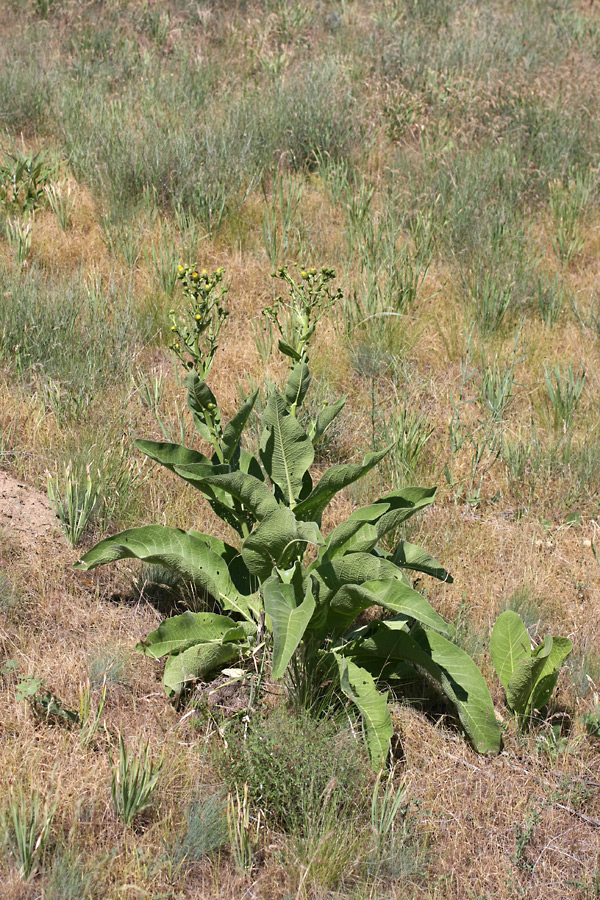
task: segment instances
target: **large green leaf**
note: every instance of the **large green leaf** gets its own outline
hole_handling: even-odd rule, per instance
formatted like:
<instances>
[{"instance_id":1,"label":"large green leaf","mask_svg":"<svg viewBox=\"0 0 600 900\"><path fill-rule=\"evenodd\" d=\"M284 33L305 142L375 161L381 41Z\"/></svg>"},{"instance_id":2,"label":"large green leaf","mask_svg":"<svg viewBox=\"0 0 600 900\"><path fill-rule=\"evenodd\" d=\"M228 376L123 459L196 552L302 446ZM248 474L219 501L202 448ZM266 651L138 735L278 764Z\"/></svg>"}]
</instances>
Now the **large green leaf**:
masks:
<instances>
[{"instance_id":1,"label":"large green leaf","mask_svg":"<svg viewBox=\"0 0 600 900\"><path fill-rule=\"evenodd\" d=\"M469 655L438 633L418 626L408 633L404 622L379 622L372 625L368 637L351 643L340 652L350 656L360 665L367 667L372 673L377 674L387 665L396 661L403 665L409 663L424 671L437 682L456 709L461 722L475 748L482 753L498 752L500 745L500 733L489 691L481 673Z\"/></svg>"},{"instance_id":2,"label":"large green leaf","mask_svg":"<svg viewBox=\"0 0 600 900\"><path fill-rule=\"evenodd\" d=\"M195 613L187 611L183 614L166 619L156 630L152 632L142 641L136 645L136 649L153 658L158 659L166 655L185 650L194 644L221 641L226 634L238 625L230 617L209 613ZM244 639L246 635L243 629L239 629L240 639Z\"/></svg>"},{"instance_id":3,"label":"large green leaf","mask_svg":"<svg viewBox=\"0 0 600 900\"><path fill-rule=\"evenodd\" d=\"M498 753L500 749L501 736L492 701L488 687L478 667L467 653L438 633L424 628L416 628L412 633L416 641L441 672L440 681L443 690L456 707L460 720L474 747L480 753Z\"/></svg>"},{"instance_id":4,"label":"large green leaf","mask_svg":"<svg viewBox=\"0 0 600 900\"><path fill-rule=\"evenodd\" d=\"M266 515L251 534L242 543L242 556L249 571L261 580L266 580L275 566L286 569L295 558L303 554L308 543L319 545L323 540L317 525L313 523L298 522L292 510L286 507L279 507Z\"/></svg>"},{"instance_id":5,"label":"large green leaf","mask_svg":"<svg viewBox=\"0 0 600 900\"><path fill-rule=\"evenodd\" d=\"M341 689L350 700L357 706L363 722L368 750L372 765L375 771L379 771L386 761L393 732L393 728L387 702L387 694L383 695L377 690L374 679L366 670L355 664L352 660L333 653L339 672Z\"/></svg>"},{"instance_id":6,"label":"large green leaf","mask_svg":"<svg viewBox=\"0 0 600 900\"><path fill-rule=\"evenodd\" d=\"M205 678L216 669L235 659L239 658L240 652L240 645L233 643L210 642L197 644L182 652L169 658L166 663L163 678L163 686L168 695L180 693L185 684L193 680Z\"/></svg>"},{"instance_id":7,"label":"large green leaf","mask_svg":"<svg viewBox=\"0 0 600 900\"><path fill-rule=\"evenodd\" d=\"M323 511L337 493L362 477L378 464L389 451L389 447L384 450L368 454L362 464L350 464L333 466L326 471L309 496L298 505L295 511L297 517L303 519L311 519L320 523Z\"/></svg>"},{"instance_id":8,"label":"large green leaf","mask_svg":"<svg viewBox=\"0 0 600 900\"><path fill-rule=\"evenodd\" d=\"M370 506L357 509L342 523L333 530L328 536L324 547L319 556L319 562L330 560L349 552L368 552L375 546L378 540L378 534L375 524L386 509L383 504L374 504Z\"/></svg>"},{"instance_id":9,"label":"large green leaf","mask_svg":"<svg viewBox=\"0 0 600 900\"><path fill-rule=\"evenodd\" d=\"M439 615L422 595L401 581L392 579L365 582L361 585L347 585L341 588L330 602L328 621L328 627L331 632L338 633L350 626L358 614L372 606L378 605L397 614L409 617L449 637L453 634L454 629Z\"/></svg>"},{"instance_id":10,"label":"large green leaf","mask_svg":"<svg viewBox=\"0 0 600 900\"><path fill-rule=\"evenodd\" d=\"M560 669L572 651L572 644L569 639L560 637L553 638L549 633L545 638L544 643L538 646L528 658L521 659L517 664L506 687L507 704L521 716L528 716L536 709L540 709L547 704L555 687Z\"/></svg>"},{"instance_id":11,"label":"large green leaf","mask_svg":"<svg viewBox=\"0 0 600 900\"><path fill-rule=\"evenodd\" d=\"M295 418L291 415L285 399L275 391L269 398L262 420L264 426L260 442L260 454L263 465L273 483L278 486L287 505L294 508L302 491L304 476L314 459L314 447L308 436Z\"/></svg>"},{"instance_id":12,"label":"large green leaf","mask_svg":"<svg viewBox=\"0 0 600 900\"><path fill-rule=\"evenodd\" d=\"M523 660L530 659L532 654L530 637L519 615L515 611L507 610L498 617L492 630L490 641L490 653L496 672L505 691L516 668Z\"/></svg>"},{"instance_id":13,"label":"large green leaf","mask_svg":"<svg viewBox=\"0 0 600 900\"><path fill-rule=\"evenodd\" d=\"M331 602L338 591L345 585L359 585L365 582L393 579L403 581L404 577L402 571L387 559L368 553L357 552L347 554L309 567L309 571L313 572L321 583L320 598L325 602Z\"/></svg>"},{"instance_id":14,"label":"large green leaf","mask_svg":"<svg viewBox=\"0 0 600 900\"><path fill-rule=\"evenodd\" d=\"M211 549L206 540L196 532L191 533L163 526L154 525L124 531L100 542L80 559L75 568L87 570L121 559L134 558L150 563L159 563L193 581L202 587L227 610L237 612L249 621L253 618L248 599L239 594L230 577L226 561Z\"/></svg>"},{"instance_id":15,"label":"large green leaf","mask_svg":"<svg viewBox=\"0 0 600 900\"><path fill-rule=\"evenodd\" d=\"M224 429L222 445L225 462L230 462L234 456L238 448L239 442L245 426L254 406L259 391L256 389L247 399L238 411L230 420Z\"/></svg>"},{"instance_id":16,"label":"large green leaf","mask_svg":"<svg viewBox=\"0 0 600 900\"><path fill-rule=\"evenodd\" d=\"M315 601L312 590L311 578L305 580L304 595L299 598L297 586L292 583L284 584L274 577L263 584L264 607L266 614L270 617L273 634L273 649L272 678L277 679L282 677L289 662L303 637L315 609Z\"/></svg>"},{"instance_id":17,"label":"large green leaf","mask_svg":"<svg viewBox=\"0 0 600 900\"><path fill-rule=\"evenodd\" d=\"M135 441L136 447L147 456L174 472L174 467L193 464L211 467L212 463L210 459L200 452L187 448L181 445L164 442L157 442L139 439Z\"/></svg>"},{"instance_id":18,"label":"large green leaf","mask_svg":"<svg viewBox=\"0 0 600 900\"><path fill-rule=\"evenodd\" d=\"M545 641L537 654L522 659L517 663L506 688L506 696L509 707L520 716L526 716L531 710L531 699L536 685L545 666L546 658L551 652L553 640L550 635L546 635Z\"/></svg>"},{"instance_id":19,"label":"large green leaf","mask_svg":"<svg viewBox=\"0 0 600 900\"><path fill-rule=\"evenodd\" d=\"M325 406L318 415L316 420L308 431L309 435L314 445L318 442L341 411L347 401L343 398L332 404Z\"/></svg>"},{"instance_id":20,"label":"large green leaf","mask_svg":"<svg viewBox=\"0 0 600 900\"><path fill-rule=\"evenodd\" d=\"M419 511L432 503L436 492L436 488L409 487L404 489L386 494L377 501L378 503L387 504L387 509L377 523L378 534L380 539L385 535L397 528L405 521Z\"/></svg>"}]
</instances>

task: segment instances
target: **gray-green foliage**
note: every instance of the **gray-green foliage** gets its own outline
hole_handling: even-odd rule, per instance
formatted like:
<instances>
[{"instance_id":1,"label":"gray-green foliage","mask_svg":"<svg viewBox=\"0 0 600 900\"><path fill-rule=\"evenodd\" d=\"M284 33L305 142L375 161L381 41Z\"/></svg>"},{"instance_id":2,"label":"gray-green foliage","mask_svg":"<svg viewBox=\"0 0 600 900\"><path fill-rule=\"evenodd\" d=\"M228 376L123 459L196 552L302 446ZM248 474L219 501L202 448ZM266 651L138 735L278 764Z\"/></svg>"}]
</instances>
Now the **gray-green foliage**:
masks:
<instances>
[{"instance_id":1,"label":"gray-green foliage","mask_svg":"<svg viewBox=\"0 0 600 900\"><path fill-rule=\"evenodd\" d=\"M269 716L257 717L245 733L240 727L228 735L229 750L219 760L219 767L231 789L247 787L252 806L262 810L269 824L287 832L303 835L307 833L324 804L330 807L337 817L342 819L358 807L365 806L369 780L369 772L351 734L333 721L325 719L316 720L304 711L294 716L280 708Z\"/></svg>"},{"instance_id":2,"label":"gray-green foliage","mask_svg":"<svg viewBox=\"0 0 600 900\"><path fill-rule=\"evenodd\" d=\"M568 638L546 635L543 642L533 649L529 634L520 616L508 609L498 617L491 635L490 650L494 666L506 694L507 704L519 717L523 723L529 722L536 711L541 710L551 698L561 668L571 653L572 643Z\"/></svg>"},{"instance_id":3,"label":"gray-green foliage","mask_svg":"<svg viewBox=\"0 0 600 900\"><path fill-rule=\"evenodd\" d=\"M179 445L139 440L138 448L201 491L216 514L238 533L236 547L214 536L160 526L137 527L104 540L83 556L78 566L87 569L125 557L163 564L196 583L217 604L218 612L186 613L166 620L138 646L144 653L156 659L166 657L164 682L167 693L178 694L191 680L208 677L221 666L251 652L260 640L259 627L264 616L272 648L272 677L278 679L294 673L321 672L324 681L334 677L342 694L355 704L362 716L370 755L376 768L385 760L393 730L385 695L378 691L377 682L385 668L387 679L401 677L408 667L427 673L441 688L455 708L467 734L481 753L499 749L499 733L488 688L473 661L451 641L453 629L412 586L404 570L426 573L442 580L452 580L444 568L423 550L400 538L391 552L382 545L410 517L433 502L435 488L414 487L392 492L359 509L326 536L320 531L324 511L336 494L371 471L387 454L387 449L368 454L362 463L333 465L314 484L311 471L317 443L345 405L343 399L327 406L309 424L302 425L298 415L311 383L307 348L320 318L340 296L330 288L334 273L328 268L304 270L297 281L283 267L276 273L287 287L287 297L280 297L266 313L280 334L279 348L292 362L284 391L272 390L263 407L258 455L244 448L241 438L258 396L256 390L225 425L217 400L205 380L213 362L218 333L226 317L220 271L211 276L183 267L180 274L190 305L190 324L174 321L174 349L187 367L188 405L198 434L215 449L211 457ZM353 627L358 614L377 605L389 616L361 628Z\"/></svg>"}]
</instances>

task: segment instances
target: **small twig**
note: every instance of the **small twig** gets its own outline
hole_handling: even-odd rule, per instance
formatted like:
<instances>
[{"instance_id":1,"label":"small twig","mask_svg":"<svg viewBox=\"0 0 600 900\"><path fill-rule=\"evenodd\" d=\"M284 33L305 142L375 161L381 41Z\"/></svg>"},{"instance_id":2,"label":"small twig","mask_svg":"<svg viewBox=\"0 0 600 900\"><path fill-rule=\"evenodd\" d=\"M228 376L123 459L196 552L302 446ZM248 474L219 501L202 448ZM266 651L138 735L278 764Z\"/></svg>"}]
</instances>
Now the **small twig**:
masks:
<instances>
[{"instance_id":1,"label":"small twig","mask_svg":"<svg viewBox=\"0 0 600 900\"><path fill-rule=\"evenodd\" d=\"M553 801L551 805L567 812L577 817L592 827L600 828L600 821L588 816L569 806Z\"/></svg>"}]
</instances>

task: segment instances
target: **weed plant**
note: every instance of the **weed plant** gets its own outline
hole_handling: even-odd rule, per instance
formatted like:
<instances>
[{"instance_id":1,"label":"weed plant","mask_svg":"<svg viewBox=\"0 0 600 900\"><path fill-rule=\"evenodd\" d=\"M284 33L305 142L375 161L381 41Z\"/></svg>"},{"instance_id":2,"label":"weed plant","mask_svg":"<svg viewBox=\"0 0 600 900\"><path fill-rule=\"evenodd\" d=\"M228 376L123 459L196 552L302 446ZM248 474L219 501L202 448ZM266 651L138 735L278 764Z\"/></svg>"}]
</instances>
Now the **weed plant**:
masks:
<instances>
[{"instance_id":1,"label":"weed plant","mask_svg":"<svg viewBox=\"0 0 600 900\"><path fill-rule=\"evenodd\" d=\"M356 804L366 807L370 777L359 745L351 734L334 721L315 718L306 713L292 714L283 707L268 716L255 719L247 730L239 729L228 737L229 751L218 763L230 788L241 790L247 785L249 799L254 808L262 810L269 825L290 833L306 834L325 806L339 819L356 811Z\"/></svg>"}]
</instances>

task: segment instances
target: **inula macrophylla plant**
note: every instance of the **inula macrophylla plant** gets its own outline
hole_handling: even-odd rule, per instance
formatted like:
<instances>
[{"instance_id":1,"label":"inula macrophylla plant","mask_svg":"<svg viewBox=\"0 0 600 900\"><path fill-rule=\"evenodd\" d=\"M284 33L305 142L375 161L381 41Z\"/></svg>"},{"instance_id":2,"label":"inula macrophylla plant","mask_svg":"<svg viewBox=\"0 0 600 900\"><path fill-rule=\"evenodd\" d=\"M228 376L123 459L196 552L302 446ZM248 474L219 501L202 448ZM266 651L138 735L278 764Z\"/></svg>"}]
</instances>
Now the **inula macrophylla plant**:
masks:
<instances>
[{"instance_id":1,"label":"inula macrophylla plant","mask_svg":"<svg viewBox=\"0 0 600 900\"><path fill-rule=\"evenodd\" d=\"M120 559L134 558L167 566L196 583L214 602L218 612L188 612L166 620L137 647L156 660L165 656L164 686L168 694L178 694L190 681L210 676L223 666L253 652L265 632L271 647L271 677L288 679L300 705L315 706L324 682L333 683L360 710L372 763L378 769L386 757L393 730L386 695L378 692L377 681L397 679L416 669L433 679L452 703L469 738L480 752L498 752L500 736L488 688L473 660L451 641L453 629L410 584L404 570L423 572L441 580L453 580L443 566L423 550L401 538L390 552L381 543L409 518L434 500L435 488L414 487L388 493L352 515L325 536L321 529L323 512L337 493L372 470L389 450L368 454L362 463L334 465L314 484L311 471L316 445L344 406L343 399L324 407L314 420L302 425L299 414L311 383L308 348L318 322L342 292L333 290L334 271L328 268L303 270L295 279L284 266L275 273L288 290L265 313L280 336L279 350L290 359L290 371L283 391L273 389L264 403L258 455L244 448L243 435L259 391L252 393L225 425L219 404L207 382L226 315L222 269L211 274L181 266L179 274L189 306L185 321L172 314L173 349L186 368L187 401L197 432L213 450L212 457L177 444L137 441L138 448L198 489L213 509L238 535L235 547L212 535L160 526L135 527L102 541L80 559L79 568L88 569ZM356 616L374 605L385 609L387 617L359 627Z\"/></svg>"},{"instance_id":2,"label":"inula macrophylla plant","mask_svg":"<svg viewBox=\"0 0 600 900\"><path fill-rule=\"evenodd\" d=\"M520 616L508 609L499 616L493 628L490 643L490 650L494 667L505 690L508 707L519 717L522 724L527 725L536 711L546 706L554 691L560 670L572 652L572 643L568 638L546 635L543 642L533 649L529 634Z\"/></svg>"}]
</instances>

